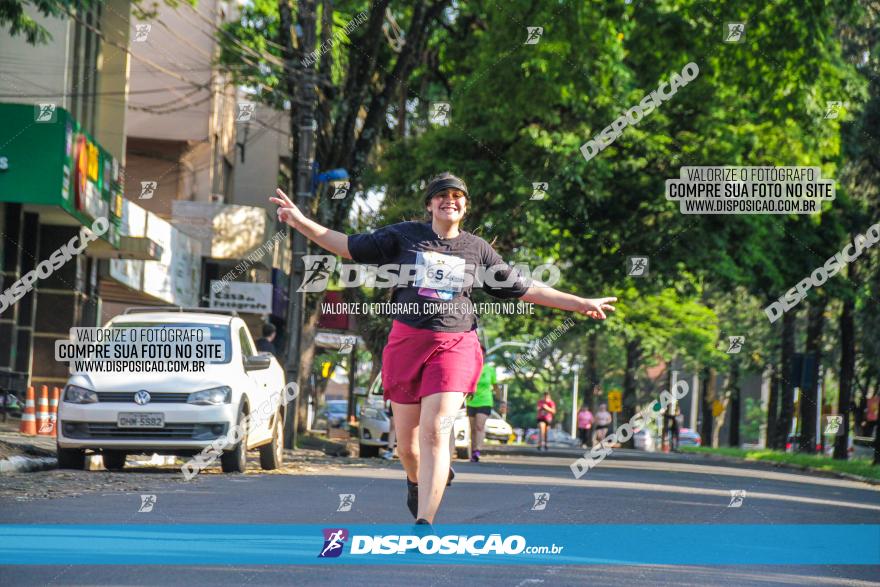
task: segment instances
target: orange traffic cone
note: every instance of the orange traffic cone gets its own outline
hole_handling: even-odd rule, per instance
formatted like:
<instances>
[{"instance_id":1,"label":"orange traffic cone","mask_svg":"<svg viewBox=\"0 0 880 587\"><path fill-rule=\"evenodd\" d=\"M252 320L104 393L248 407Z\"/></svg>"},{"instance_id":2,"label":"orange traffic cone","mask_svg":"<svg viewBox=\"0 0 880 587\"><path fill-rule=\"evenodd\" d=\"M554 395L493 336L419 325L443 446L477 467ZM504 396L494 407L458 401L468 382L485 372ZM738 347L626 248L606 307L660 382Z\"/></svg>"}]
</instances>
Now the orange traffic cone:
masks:
<instances>
[{"instance_id":1,"label":"orange traffic cone","mask_svg":"<svg viewBox=\"0 0 880 587\"><path fill-rule=\"evenodd\" d=\"M36 427L35 406L34 399L34 390L33 386L28 386L25 405L21 418L20 429L20 433L26 435L36 435L37 432Z\"/></svg>"},{"instance_id":2,"label":"orange traffic cone","mask_svg":"<svg viewBox=\"0 0 880 587\"><path fill-rule=\"evenodd\" d=\"M50 395L49 408L49 419L51 426L51 432L48 434L54 437L57 436L57 415L60 392L59 387L53 387Z\"/></svg>"},{"instance_id":3,"label":"orange traffic cone","mask_svg":"<svg viewBox=\"0 0 880 587\"><path fill-rule=\"evenodd\" d=\"M41 388L37 406L38 435L51 435L51 423L49 417L48 390L48 386L44 385Z\"/></svg>"}]
</instances>

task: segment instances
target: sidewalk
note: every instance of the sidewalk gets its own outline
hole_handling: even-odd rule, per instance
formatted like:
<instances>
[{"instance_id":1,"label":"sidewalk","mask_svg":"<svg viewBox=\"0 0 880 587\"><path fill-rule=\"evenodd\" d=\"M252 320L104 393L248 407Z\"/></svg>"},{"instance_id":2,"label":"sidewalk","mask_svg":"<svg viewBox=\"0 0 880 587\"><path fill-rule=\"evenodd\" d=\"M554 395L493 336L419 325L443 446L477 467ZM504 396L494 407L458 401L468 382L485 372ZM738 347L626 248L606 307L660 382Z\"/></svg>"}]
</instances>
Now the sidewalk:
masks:
<instances>
[{"instance_id":1,"label":"sidewalk","mask_svg":"<svg viewBox=\"0 0 880 587\"><path fill-rule=\"evenodd\" d=\"M23 435L18 432L20 424L18 419L9 418L6 422L0 422L0 441L21 447L26 452L32 452L26 449L33 449L33 453L43 454L43 456L55 456L56 448L55 436L31 436Z\"/></svg>"}]
</instances>

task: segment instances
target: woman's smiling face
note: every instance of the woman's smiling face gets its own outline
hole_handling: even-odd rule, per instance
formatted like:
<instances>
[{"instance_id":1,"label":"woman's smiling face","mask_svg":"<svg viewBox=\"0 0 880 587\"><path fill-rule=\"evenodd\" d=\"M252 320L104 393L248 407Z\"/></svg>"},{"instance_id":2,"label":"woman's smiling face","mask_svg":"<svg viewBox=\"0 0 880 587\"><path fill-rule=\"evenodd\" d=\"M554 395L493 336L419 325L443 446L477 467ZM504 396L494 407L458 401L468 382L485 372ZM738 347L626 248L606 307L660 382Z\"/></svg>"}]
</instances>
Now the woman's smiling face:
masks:
<instances>
[{"instance_id":1,"label":"woman's smiling face","mask_svg":"<svg viewBox=\"0 0 880 587\"><path fill-rule=\"evenodd\" d=\"M467 198L462 191L455 189L448 189L434 195L431 199L429 210L434 219L454 223L460 223L466 211L467 203Z\"/></svg>"}]
</instances>

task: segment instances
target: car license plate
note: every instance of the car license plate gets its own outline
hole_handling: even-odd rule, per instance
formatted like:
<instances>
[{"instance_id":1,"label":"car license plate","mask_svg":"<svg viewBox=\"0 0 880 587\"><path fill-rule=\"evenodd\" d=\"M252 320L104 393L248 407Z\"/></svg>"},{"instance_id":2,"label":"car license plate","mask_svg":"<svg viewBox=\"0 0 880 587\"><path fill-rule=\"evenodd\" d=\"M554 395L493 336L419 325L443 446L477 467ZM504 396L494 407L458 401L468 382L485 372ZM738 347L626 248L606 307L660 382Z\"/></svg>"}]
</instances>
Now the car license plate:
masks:
<instances>
[{"instance_id":1,"label":"car license plate","mask_svg":"<svg viewBox=\"0 0 880 587\"><path fill-rule=\"evenodd\" d=\"M160 428L164 427L164 413L118 413L117 426L120 428Z\"/></svg>"}]
</instances>

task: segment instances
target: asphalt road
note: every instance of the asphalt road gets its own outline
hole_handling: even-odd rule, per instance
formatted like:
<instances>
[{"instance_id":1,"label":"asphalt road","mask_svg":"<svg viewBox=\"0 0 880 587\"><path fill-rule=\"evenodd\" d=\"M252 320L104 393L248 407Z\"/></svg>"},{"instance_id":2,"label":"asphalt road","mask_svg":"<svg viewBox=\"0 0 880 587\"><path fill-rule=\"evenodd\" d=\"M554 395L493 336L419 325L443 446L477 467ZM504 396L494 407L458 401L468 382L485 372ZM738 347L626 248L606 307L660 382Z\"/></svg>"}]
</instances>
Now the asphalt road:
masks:
<instances>
[{"instance_id":1,"label":"asphalt road","mask_svg":"<svg viewBox=\"0 0 880 587\"><path fill-rule=\"evenodd\" d=\"M448 491L436 523L479 524L880 524L880 487L852 481L803 474L760 464L734 465L691 455L657 455L619 450L578 481L568 468L577 452L526 455L504 454L487 456L480 464L456 462L457 480ZM343 459L290 474L202 475L190 486L171 479L173 471L156 469L137 491L97 491L69 497L23 501L8 497L0 498L0 524L235 524L396 524L412 522L405 504L403 474L399 464L379 460ZM340 585L459 585L465 582L488 585L880 585L880 569L864 566L743 566L706 567L684 566L371 566L226 566L222 567L74 566L0 566L0 585ZM689 537L670 527L669 548L688 548ZM143 492L157 495L152 513L138 512ZM338 513L339 493L356 495L351 511ZM545 510L532 511L536 491L550 493ZM730 490L746 490L742 506L730 508Z\"/></svg>"}]
</instances>

